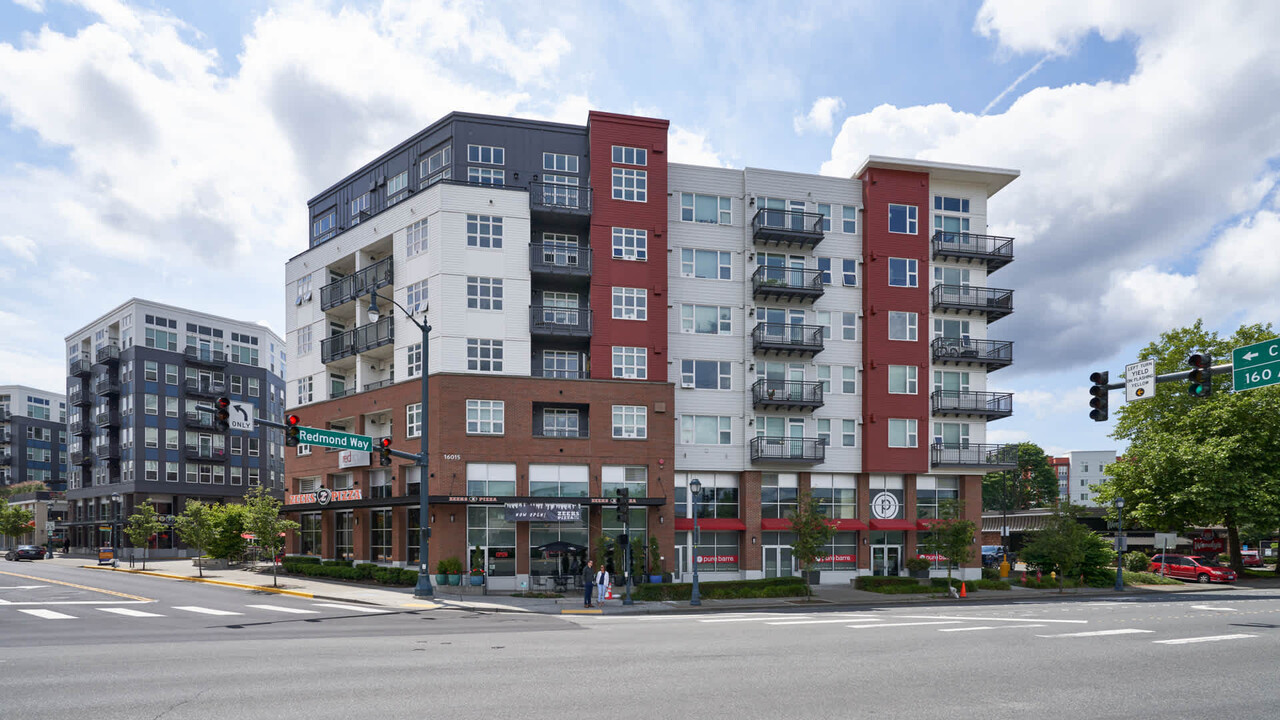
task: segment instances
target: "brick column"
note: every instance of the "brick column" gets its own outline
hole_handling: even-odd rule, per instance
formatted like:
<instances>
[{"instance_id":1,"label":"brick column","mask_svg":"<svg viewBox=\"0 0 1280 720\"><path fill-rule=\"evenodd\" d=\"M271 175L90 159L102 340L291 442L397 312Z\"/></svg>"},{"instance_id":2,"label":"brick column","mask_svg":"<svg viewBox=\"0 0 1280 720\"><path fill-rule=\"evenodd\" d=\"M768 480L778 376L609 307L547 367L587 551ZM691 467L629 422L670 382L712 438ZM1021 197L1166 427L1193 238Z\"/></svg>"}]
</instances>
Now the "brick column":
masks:
<instances>
[{"instance_id":1,"label":"brick column","mask_svg":"<svg viewBox=\"0 0 1280 720\"><path fill-rule=\"evenodd\" d=\"M741 540L740 571L762 571L762 560L759 544L752 545L750 540L754 535L758 543L761 536L761 491L762 473L758 471L741 472L739 478L739 491L740 515L746 527Z\"/></svg>"},{"instance_id":2,"label":"brick column","mask_svg":"<svg viewBox=\"0 0 1280 720\"><path fill-rule=\"evenodd\" d=\"M857 482L858 519L869 527L871 518L870 509L870 481L868 473L859 473ZM870 530L861 532L860 542L858 548L858 570L863 571L869 571L871 566L871 557L869 545Z\"/></svg>"}]
</instances>

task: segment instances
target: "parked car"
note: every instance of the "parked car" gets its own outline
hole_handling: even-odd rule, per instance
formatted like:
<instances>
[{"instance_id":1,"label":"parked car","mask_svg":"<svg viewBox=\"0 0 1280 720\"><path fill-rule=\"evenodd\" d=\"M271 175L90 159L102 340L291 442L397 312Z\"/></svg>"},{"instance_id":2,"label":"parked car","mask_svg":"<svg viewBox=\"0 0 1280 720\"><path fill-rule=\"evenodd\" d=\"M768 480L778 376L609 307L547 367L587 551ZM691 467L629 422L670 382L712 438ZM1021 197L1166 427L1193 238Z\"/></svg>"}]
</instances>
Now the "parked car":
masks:
<instances>
[{"instance_id":1,"label":"parked car","mask_svg":"<svg viewBox=\"0 0 1280 720\"><path fill-rule=\"evenodd\" d=\"M1251 567L1261 567L1264 563L1257 550L1242 550L1241 552L1243 565Z\"/></svg>"},{"instance_id":2,"label":"parked car","mask_svg":"<svg viewBox=\"0 0 1280 720\"><path fill-rule=\"evenodd\" d=\"M9 561L22 560L35 560L44 559L45 553L44 548L34 545L21 545L16 548L9 551L5 554L5 559Z\"/></svg>"},{"instance_id":3,"label":"parked car","mask_svg":"<svg viewBox=\"0 0 1280 720\"><path fill-rule=\"evenodd\" d=\"M1219 582L1230 583L1236 580L1236 573L1229 568L1219 565L1216 560L1199 556L1193 556L1169 554L1153 556L1150 570L1154 573L1160 573L1162 569L1166 576L1178 579L1197 581L1201 583Z\"/></svg>"}]
</instances>

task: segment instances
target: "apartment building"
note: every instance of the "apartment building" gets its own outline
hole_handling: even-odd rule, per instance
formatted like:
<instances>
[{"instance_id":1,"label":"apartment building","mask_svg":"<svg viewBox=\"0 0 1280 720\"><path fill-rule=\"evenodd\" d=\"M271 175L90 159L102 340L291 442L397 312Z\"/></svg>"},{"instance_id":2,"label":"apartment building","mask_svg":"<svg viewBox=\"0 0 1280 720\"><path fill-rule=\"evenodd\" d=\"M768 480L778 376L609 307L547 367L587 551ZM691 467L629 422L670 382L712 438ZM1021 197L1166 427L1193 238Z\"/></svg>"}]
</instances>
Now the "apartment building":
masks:
<instances>
[{"instance_id":1,"label":"apartment building","mask_svg":"<svg viewBox=\"0 0 1280 720\"><path fill-rule=\"evenodd\" d=\"M1119 457L1113 449L1109 451L1068 451L1061 457L1047 458L1058 474L1060 496L1073 504L1088 507L1098 507L1095 486L1111 478L1106 471L1107 466L1117 461Z\"/></svg>"},{"instance_id":2,"label":"apartment building","mask_svg":"<svg viewBox=\"0 0 1280 720\"><path fill-rule=\"evenodd\" d=\"M990 390L986 375L1012 363L1012 343L986 331L1012 310L1012 291L988 287L987 276L1012 260L1012 239L986 235L986 200L1018 176L1017 171L873 157L851 178L667 164L666 121L592 112L585 127L453 113L310 200L310 249L287 263L288 341L295 368L288 403L304 424L392 438L395 448L416 451L424 423L430 446L431 564L454 555L486 569L493 587L519 587L564 570L622 527L611 507L623 486L639 504L629 515L631 537L658 537L664 570L685 577L695 563L707 580L793 574L788 515L804 491L818 496L838 532L822 564L824 583L902 571L946 500L966 500L966 517L979 521L982 473L1015 466L1016 452L986 442L986 423L1012 414L1012 396ZM303 525L289 552L410 566L418 563L418 467L374 467L367 455L303 447L286 455L287 510ZM580 506L557 520L521 521L531 507ZM403 305L398 311L379 298L377 322L364 322L374 293ZM419 382L426 364L431 405L422 413ZM405 310L430 322L428 348ZM697 548L689 484L699 482ZM321 507L318 488L346 491ZM569 544L569 553L544 549L555 540Z\"/></svg>"},{"instance_id":3,"label":"apartment building","mask_svg":"<svg viewBox=\"0 0 1280 720\"><path fill-rule=\"evenodd\" d=\"M133 298L65 337L68 357L68 430L71 437L67 492L70 545L84 550L123 542L119 529L139 504L152 501L165 524L182 511L187 500L234 501L255 485L283 489L283 432L259 426L255 432L218 432L212 415L195 409L223 396L255 404L258 416L279 421L284 409L285 348L279 337L262 325ZM154 556L183 556L187 549L168 529L156 537L151 548Z\"/></svg>"},{"instance_id":4,"label":"apartment building","mask_svg":"<svg viewBox=\"0 0 1280 720\"><path fill-rule=\"evenodd\" d=\"M0 486L29 482L42 482L52 491L65 490L67 465L66 422L67 409L65 396L20 385L0 386Z\"/></svg>"}]
</instances>

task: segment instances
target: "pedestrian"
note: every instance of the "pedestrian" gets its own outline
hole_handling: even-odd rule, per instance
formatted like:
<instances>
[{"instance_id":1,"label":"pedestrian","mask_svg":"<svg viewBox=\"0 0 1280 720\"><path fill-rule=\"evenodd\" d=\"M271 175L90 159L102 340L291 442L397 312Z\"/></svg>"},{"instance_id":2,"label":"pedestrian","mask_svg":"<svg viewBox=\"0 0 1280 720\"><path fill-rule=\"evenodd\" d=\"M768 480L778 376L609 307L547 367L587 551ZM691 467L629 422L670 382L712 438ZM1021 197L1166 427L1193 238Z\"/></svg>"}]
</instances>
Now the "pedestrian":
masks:
<instances>
[{"instance_id":1,"label":"pedestrian","mask_svg":"<svg viewBox=\"0 0 1280 720\"><path fill-rule=\"evenodd\" d=\"M611 580L610 574L608 570L602 567L596 574L595 581L598 593L596 602L602 606L608 592Z\"/></svg>"},{"instance_id":2,"label":"pedestrian","mask_svg":"<svg viewBox=\"0 0 1280 720\"><path fill-rule=\"evenodd\" d=\"M589 559L584 567L583 565L582 580L584 591L584 608L592 608L592 593L595 581L595 571L593 566L594 561Z\"/></svg>"}]
</instances>

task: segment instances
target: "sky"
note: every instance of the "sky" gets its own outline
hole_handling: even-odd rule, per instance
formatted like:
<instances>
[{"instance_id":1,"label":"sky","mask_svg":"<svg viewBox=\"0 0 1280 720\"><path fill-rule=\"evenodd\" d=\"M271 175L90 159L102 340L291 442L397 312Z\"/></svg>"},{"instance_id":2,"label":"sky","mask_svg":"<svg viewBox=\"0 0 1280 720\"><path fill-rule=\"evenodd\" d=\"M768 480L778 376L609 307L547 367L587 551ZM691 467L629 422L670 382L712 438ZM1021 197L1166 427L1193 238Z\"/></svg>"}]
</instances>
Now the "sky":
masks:
<instances>
[{"instance_id":1,"label":"sky","mask_svg":"<svg viewBox=\"0 0 1280 720\"><path fill-rule=\"evenodd\" d=\"M1118 372L1162 332L1203 319L1207 327L1229 335L1239 324L1280 320L1280 3L1107 0L696 3L685 0L594 2L414 2L0 0L0 379L0 383L65 389L63 337L133 296L265 324L284 336L284 261L308 247L307 198L453 109L584 124L589 109L658 116L671 120L670 161L850 176L868 154L1018 169L1022 176L990 200L989 233L1015 237L1015 261L991 277L992 286L1015 289L1015 313L991 328L992 338L1014 340L1015 364L989 376L989 390L1015 392L1015 416L989 424L989 442L1034 441L1049 451L1124 448L1088 416L1088 376L1094 369Z\"/></svg>"}]
</instances>

